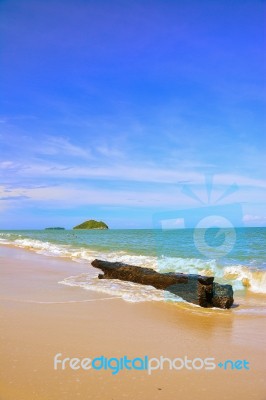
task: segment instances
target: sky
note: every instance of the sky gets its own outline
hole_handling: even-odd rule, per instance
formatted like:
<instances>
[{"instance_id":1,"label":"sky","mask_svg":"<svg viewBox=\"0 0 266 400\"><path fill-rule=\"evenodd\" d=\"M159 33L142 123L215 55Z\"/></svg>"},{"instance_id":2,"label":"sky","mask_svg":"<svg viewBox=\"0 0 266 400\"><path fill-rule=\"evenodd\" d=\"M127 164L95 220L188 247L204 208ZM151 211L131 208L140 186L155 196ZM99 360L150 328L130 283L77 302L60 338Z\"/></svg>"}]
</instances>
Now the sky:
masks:
<instances>
[{"instance_id":1,"label":"sky","mask_svg":"<svg viewBox=\"0 0 266 400\"><path fill-rule=\"evenodd\" d=\"M0 229L41 229L48 226L61 226L69 228L90 218L103 220L112 228L150 228L157 213L175 212L179 216L187 209L194 213L203 206L207 216L214 205L220 207L222 216L227 212L226 204L238 204L241 209L241 222L246 226L266 226L265 87L265 0L144 0L140 1L114 0L0 0L0 39L1 43L0 88Z\"/></svg>"}]
</instances>

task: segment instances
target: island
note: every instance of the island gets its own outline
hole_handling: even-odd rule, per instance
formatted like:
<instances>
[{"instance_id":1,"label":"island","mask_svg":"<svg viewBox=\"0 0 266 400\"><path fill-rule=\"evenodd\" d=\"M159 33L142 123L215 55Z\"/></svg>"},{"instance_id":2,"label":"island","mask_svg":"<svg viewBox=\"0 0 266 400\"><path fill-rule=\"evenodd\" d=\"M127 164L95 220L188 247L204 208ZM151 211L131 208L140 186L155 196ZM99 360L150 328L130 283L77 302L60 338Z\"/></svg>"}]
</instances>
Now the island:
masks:
<instances>
[{"instance_id":1,"label":"island","mask_svg":"<svg viewBox=\"0 0 266 400\"><path fill-rule=\"evenodd\" d=\"M63 227L47 227L49 228L45 228L45 230L65 230L65 228Z\"/></svg>"},{"instance_id":2,"label":"island","mask_svg":"<svg viewBox=\"0 0 266 400\"><path fill-rule=\"evenodd\" d=\"M79 225L76 226L72 229L96 229L98 230L109 229L107 225L107 224L103 223L105 222L93 220L89 220L84 222Z\"/></svg>"}]
</instances>

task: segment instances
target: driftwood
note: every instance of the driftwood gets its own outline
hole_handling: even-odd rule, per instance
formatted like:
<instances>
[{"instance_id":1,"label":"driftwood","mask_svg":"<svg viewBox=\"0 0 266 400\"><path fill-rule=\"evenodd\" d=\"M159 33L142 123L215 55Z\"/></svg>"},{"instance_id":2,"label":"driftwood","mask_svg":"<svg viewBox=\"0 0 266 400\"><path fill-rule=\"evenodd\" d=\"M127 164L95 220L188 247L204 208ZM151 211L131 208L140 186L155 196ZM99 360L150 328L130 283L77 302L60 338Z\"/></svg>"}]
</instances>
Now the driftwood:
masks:
<instances>
[{"instance_id":1,"label":"driftwood","mask_svg":"<svg viewBox=\"0 0 266 400\"><path fill-rule=\"evenodd\" d=\"M231 285L221 285L214 282L214 277L210 277L193 274L172 273L159 273L152 269L129 265L117 262L109 262L96 259L91 263L93 267L101 269L104 273L98 275L98 279L118 279L152 286L156 288L165 290L179 296L188 302L204 307L230 308L233 303L233 291Z\"/></svg>"}]
</instances>

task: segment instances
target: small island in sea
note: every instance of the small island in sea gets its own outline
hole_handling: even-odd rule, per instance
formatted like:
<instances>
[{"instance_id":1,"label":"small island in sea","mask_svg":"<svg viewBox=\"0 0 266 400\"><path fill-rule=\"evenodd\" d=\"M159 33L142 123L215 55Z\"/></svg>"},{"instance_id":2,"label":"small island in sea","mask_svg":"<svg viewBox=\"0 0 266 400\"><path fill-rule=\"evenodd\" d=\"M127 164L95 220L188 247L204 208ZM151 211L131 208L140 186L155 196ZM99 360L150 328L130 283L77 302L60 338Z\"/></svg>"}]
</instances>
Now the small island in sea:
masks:
<instances>
[{"instance_id":1,"label":"small island in sea","mask_svg":"<svg viewBox=\"0 0 266 400\"><path fill-rule=\"evenodd\" d=\"M79 225L76 226L72 229L109 229L107 225L107 224L103 223L105 222L93 220L89 220L84 222Z\"/></svg>"},{"instance_id":2,"label":"small island in sea","mask_svg":"<svg viewBox=\"0 0 266 400\"><path fill-rule=\"evenodd\" d=\"M47 227L49 228L45 228L45 230L65 230L65 228L63 227Z\"/></svg>"}]
</instances>

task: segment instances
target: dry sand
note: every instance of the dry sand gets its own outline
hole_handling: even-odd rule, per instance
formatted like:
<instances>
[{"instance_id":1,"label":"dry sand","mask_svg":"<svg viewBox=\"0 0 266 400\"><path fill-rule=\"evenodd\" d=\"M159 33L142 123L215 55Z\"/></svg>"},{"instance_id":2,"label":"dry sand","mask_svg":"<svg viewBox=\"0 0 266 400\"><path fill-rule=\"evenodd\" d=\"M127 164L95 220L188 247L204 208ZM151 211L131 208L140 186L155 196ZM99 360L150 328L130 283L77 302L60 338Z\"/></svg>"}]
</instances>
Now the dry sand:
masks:
<instances>
[{"instance_id":1,"label":"dry sand","mask_svg":"<svg viewBox=\"0 0 266 400\"><path fill-rule=\"evenodd\" d=\"M129 303L113 296L58 284L58 282L68 276L86 272L88 266L66 260L43 256L22 250L0 246L1 313L0 338L0 400L62 400L85 399L118 400L122 399L147 400L164 399L201 400L211 398L218 400L266 400L266 374L265 317L261 316L234 315L232 311L212 311L171 304L162 302ZM94 357L103 355L107 357L158 357L162 356L172 358L187 356L192 359L199 357L213 357L218 361L245 359L250 362L250 370L225 370L218 368L212 371L198 370L156 370L150 375L145 371L122 371L115 375L109 370L104 371L63 370L54 370L53 360L56 353L62 353L64 357Z\"/></svg>"}]
</instances>

